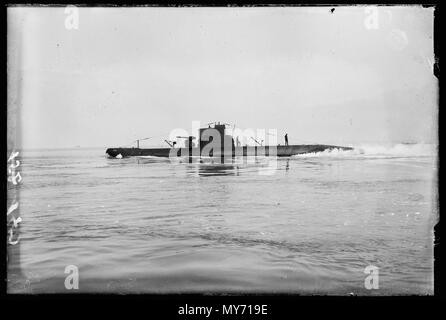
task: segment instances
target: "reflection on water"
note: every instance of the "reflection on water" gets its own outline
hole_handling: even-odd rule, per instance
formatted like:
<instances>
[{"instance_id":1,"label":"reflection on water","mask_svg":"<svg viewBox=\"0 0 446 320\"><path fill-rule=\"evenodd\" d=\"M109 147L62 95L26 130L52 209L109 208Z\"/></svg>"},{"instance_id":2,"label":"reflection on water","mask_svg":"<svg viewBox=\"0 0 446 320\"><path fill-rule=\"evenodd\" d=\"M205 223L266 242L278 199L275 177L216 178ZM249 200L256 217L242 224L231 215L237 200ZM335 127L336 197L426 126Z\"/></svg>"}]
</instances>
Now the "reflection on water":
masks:
<instances>
[{"instance_id":1,"label":"reflection on water","mask_svg":"<svg viewBox=\"0 0 446 320\"><path fill-rule=\"evenodd\" d=\"M191 164L185 167L189 175L208 176L237 176L248 169L248 172L257 171L262 174L272 175L275 171L279 169L277 165L278 161L286 161L286 170L289 171L289 158L284 158L278 159L271 157L262 157L258 156L248 157L183 157L170 158L152 157L137 157L124 159L120 159L129 163L135 163L135 160L138 165L148 165L158 163L169 163L174 165ZM110 165L116 164L116 159L108 159Z\"/></svg>"},{"instance_id":2,"label":"reflection on water","mask_svg":"<svg viewBox=\"0 0 446 320\"><path fill-rule=\"evenodd\" d=\"M203 164L199 166L199 175L202 176L212 176L233 175L239 175L239 167L234 165L226 164L214 165L210 164L210 165Z\"/></svg>"}]
</instances>

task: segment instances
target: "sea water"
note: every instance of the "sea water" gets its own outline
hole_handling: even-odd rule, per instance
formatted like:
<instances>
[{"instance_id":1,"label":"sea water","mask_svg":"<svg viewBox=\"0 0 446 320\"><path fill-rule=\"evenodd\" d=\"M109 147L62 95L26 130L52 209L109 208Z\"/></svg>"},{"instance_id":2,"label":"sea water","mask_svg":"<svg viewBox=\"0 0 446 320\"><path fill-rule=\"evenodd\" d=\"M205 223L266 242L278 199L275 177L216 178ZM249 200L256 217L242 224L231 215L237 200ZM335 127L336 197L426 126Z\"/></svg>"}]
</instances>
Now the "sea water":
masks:
<instances>
[{"instance_id":1,"label":"sea water","mask_svg":"<svg viewBox=\"0 0 446 320\"><path fill-rule=\"evenodd\" d=\"M235 158L222 164L205 161L148 157L108 158L104 149L38 150L21 151L21 182L19 187L20 243L8 246L8 293L92 292L113 293L276 293L348 295L433 294L433 228L437 220L437 151L435 145L390 145L358 146L352 151L335 150L286 158ZM70 291L66 286L67 266L75 266L78 276L78 288ZM370 267L374 270L375 288L367 287Z\"/></svg>"}]
</instances>

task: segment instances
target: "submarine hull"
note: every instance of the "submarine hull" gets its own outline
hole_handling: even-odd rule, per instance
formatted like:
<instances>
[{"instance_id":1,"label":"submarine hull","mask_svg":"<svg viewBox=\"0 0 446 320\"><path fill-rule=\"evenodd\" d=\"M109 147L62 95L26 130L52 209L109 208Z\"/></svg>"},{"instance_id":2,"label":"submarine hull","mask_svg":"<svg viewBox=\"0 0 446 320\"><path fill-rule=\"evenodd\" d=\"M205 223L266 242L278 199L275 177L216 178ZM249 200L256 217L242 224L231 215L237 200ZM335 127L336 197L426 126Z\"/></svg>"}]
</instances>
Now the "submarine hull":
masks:
<instances>
[{"instance_id":1,"label":"submarine hull","mask_svg":"<svg viewBox=\"0 0 446 320\"><path fill-rule=\"evenodd\" d=\"M226 157L237 156L269 156L288 157L294 155L309 153L320 152L327 150L337 149L342 150L351 150L354 148L329 145L290 145L288 146L251 146L235 147L224 152L211 152L210 155L215 157L222 156ZM121 157L142 156L169 157L177 157L200 156L200 152L199 148L119 148L107 148L106 153L111 157L123 156Z\"/></svg>"}]
</instances>

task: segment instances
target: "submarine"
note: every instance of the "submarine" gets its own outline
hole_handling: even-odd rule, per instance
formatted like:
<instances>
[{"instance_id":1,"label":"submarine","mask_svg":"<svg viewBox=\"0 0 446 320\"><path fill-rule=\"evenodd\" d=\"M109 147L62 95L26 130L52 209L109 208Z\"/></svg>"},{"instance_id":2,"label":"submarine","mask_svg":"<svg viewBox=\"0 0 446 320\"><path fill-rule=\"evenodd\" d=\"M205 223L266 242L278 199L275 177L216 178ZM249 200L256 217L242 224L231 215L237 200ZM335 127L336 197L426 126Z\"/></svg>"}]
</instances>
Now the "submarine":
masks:
<instances>
[{"instance_id":1,"label":"submarine","mask_svg":"<svg viewBox=\"0 0 446 320\"><path fill-rule=\"evenodd\" d=\"M264 146L255 139L251 138L259 145L255 146L240 146L237 140L237 146L231 135L226 134L226 125L216 122L206 128L199 129L199 139L195 145L194 140L197 138L193 136L183 137L176 137L186 139L184 147L176 147L176 143L166 140L164 141L170 146L163 148L139 148L139 140L136 140L138 147L125 148L119 147L106 149L106 154L112 158L116 158L138 156L170 157L221 157L252 156L267 156L288 157L301 154L320 152L336 149L341 150L354 150L350 147L318 144L312 145L269 145Z\"/></svg>"}]
</instances>

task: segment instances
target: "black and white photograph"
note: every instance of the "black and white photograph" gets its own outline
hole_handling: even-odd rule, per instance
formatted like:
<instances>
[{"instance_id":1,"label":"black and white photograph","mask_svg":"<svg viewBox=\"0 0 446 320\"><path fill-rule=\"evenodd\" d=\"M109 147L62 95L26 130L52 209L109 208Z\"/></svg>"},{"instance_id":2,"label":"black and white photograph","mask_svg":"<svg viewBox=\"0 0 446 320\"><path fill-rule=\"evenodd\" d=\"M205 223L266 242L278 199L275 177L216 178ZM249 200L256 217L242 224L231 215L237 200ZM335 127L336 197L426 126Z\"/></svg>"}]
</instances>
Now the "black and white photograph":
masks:
<instances>
[{"instance_id":1,"label":"black and white photograph","mask_svg":"<svg viewBox=\"0 0 446 320\"><path fill-rule=\"evenodd\" d=\"M9 5L7 9L7 270L6 287L8 295L73 294L168 294L233 295L278 294L306 296L434 296L435 227L439 220L438 171L439 88L434 47L435 6L418 5L218 6ZM232 312L229 308L200 310L185 306L178 314L210 317ZM267 311L256 305L251 313Z\"/></svg>"}]
</instances>

